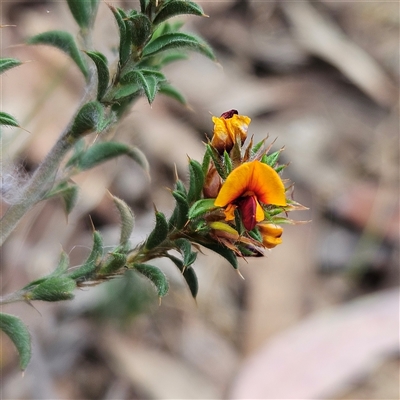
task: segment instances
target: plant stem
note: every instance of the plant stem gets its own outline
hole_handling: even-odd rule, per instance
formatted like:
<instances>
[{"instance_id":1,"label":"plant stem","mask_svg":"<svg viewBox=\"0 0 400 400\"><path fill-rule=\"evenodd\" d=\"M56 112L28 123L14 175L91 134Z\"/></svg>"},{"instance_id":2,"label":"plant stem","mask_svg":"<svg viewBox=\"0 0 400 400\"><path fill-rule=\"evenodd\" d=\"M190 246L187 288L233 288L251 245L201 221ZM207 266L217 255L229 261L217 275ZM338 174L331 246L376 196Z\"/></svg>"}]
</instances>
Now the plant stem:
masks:
<instances>
[{"instance_id":1,"label":"plant stem","mask_svg":"<svg viewBox=\"0 0 400 400\"><path fill-rule=\"evenodd\" d=\"M74 143L66 139L66 134L63 134L42 163L36 170L24 189L21 197L21 201L10 206L0 221L0 247L15 228L20 220L24 215L28 211L38 202L39 202L52 181L64 156Z\"/></svg>"}]
</instances>

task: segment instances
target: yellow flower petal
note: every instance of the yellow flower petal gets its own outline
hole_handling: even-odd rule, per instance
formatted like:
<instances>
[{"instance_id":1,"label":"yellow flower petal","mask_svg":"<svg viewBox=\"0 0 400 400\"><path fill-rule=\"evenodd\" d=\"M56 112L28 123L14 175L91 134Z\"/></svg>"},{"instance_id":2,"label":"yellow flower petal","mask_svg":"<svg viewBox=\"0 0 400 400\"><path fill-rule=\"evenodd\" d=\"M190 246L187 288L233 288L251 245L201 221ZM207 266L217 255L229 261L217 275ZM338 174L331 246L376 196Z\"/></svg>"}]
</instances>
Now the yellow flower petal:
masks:
<instances>
[{"instance_id":1,"label":"yellow flower petal","mask_svg":"<svg viewBox=\"0 0 400 400\"><path fill-rule=\"evenodd\" d=\"M254 193L258 201L260 201L265 204L271 204L283 206L286 205L285 190L283 183L276 171L271 167L256 160L242 164L231 172L222 186L220 191L214 203L217 207L223 207L232 202L247 192Z\"/></svg>"},{"instance_id":2,"label":"yellow flower petal","mask_svg":"<svg viewBox=\"0 0 400 400\"><path fill-rule=\"evenodd\" d=\"M257 225L262 236L263 241L263 245L268 248L272 248L282 243L282 239L281 237L283 230L280 226L274 224L268 223L262 223Z\"/></svg>"},{"instance_id":3,"label":"yellow flower petal","mask_svg":"<svg viewBox=\"0 0 400 400\"><path fill-rule=\"evenodd\" d=\"M246 140L247 134L248 126L251 120L249 117L237 114L233 114L231 117L227 118L223 117L211 117L214 123L214 127L213 136L210 144L214 147L222 154L224 150L229 152L232 148L234 144L240 138L241 144Z\"/></svg>"}]
</instances>

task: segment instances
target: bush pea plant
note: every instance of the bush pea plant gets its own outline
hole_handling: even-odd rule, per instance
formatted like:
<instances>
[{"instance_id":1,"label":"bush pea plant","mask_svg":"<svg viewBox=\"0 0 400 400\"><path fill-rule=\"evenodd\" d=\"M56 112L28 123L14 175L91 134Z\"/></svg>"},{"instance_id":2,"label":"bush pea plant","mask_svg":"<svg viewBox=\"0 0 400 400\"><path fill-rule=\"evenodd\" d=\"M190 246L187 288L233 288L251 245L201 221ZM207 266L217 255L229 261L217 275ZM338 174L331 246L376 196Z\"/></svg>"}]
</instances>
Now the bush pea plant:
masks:
<instances>
[{"instance_id":1,"label":"bush pea plant","mask_svg":"<svg viewBox=\"0 0 400 400\"><path fill-rule=\"evenodd\" d=\"M281 243L282 224L294 222L286 216L288 212L304 208L286 195L290 187L279 175L286 166L278 163L281 150L269 154L272 145L266 145L266 139L256 144L247 134L250 118L231 109L218 117L213 117L214 127L212 138L206 145L203 161L188 159L189 181L187 186L178 178L171 192L176 204L169 216L155 208L155 226L144 242L134 247L129 243L134 224L133 212L123 200L113 196L113 200L121 221L119 242L111 249L105 250L101 233L94 229L92 250L86 260L80 266L70 266L68 255L63 251L53 272L29 283L21 289L0 298L0 305L21 301L29 303L38 300L52 302L72 299L77 288L99 284L124 274L128 270L134 270L151 280L160 299L169 291L168 280L162 271L150 263L153 259L167 257L181 272L193 297L197 296L198 284L193 265L201 246L220 254L237 270L239 257L262 256L264 251ZM47 156L24 185L22 196L10 204L1 221L1 245L7 239L19 222L30 209L40 202L56 197L62 198L66 214L70 213L77 201L78 189L72 177L112 158L124 155L133 159L148 172L148 163L145 156L138 148L106 138L141 96L145 96L151 105L157 93L163 93L185 104L185 99L168 81L162 71L165 65L186 57L187 50L198 52L215 61L214 51L200 37L179 31L182 23L170 22L171 17L187 14L205 16L201 7L192 1L182 0L140 0L140 9L125 10L109 5L110 15L114 18L119 30L119 49L115 68L109 67L109 60L101 53L92 48L92 32L99 0L66 0L68 7L79 27L77 38L63 30L44 32L28 39L27 44L53 46L66 53L81 71L86 81L85 95L77 111ZM28 330L20 319L10 314L0 313L0 328L11 338L19 353L21 369L25 369L31 357L30 336ZM6 111L0 111L0 125L19 127L18 121ZM0 61L0 73L22 64L19 60L3 57ZM96 141L87 139L96 136Z\"/></svg>"}]
</instances>

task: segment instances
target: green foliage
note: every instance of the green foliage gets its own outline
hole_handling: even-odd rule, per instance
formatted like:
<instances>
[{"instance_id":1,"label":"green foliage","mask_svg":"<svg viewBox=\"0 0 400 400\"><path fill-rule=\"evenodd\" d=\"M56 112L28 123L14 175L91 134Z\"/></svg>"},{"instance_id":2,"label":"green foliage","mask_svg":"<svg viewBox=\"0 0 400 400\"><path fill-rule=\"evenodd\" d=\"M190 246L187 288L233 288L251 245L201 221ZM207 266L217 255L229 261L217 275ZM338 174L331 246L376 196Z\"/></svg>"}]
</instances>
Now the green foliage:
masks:
<instances>
[{"instance_id":1,"label":"green foliage","mask_svg":"<svg viewBox=\"0 0 400 400\"><path fill-rule=\"evenodd\" d=\"M74 120L69 132L69 136L75 139L79 138L88 134L92 132L97 132L102 123L104 119L104 109L102 105L97 101L91 101L91 102L84 104L78 112Z\"/></svg>"},{"instance_id":2,"label":"green foliage","mask_svg":"<svg viewBox=\"0 0 400 400\"><path fill-rule=\"evenodd\" d=\"M134 227L134 216L133 212L130 208L124 201L120 199L115 196L112 196L115 205L119 212L121 221L120 245L123 249L128 245L129 239Z\"/></svg>"},{"instance_id":3,"label":"green foliage","mask_svg":"<svg viewBox=\"0 0 400 400\"><path fill-rule=\"evenodd\" d=\"M188 216L189 206L186 197L180 191L174 190L172 194L176 201L176 205L171 217L169 221L169 229L175 229L179 230L184 227L188 220Z\"/></svg>"},{"instance_id":4,"label":"green foliage","mask_svg":"<svg viewBox=\"0 0 400 400\"><path fill-rule=\"evenodd\" d=\"M129 16L129 20L132 25L131 32L131 37L132 43L135 47L140 49L150 40L152 32L152 23L146 15L142 14L137 14L130 17Z\"/></svg>"},{"instance_id":5,"label":"green foliage","mask_svg":"<svg viewBox=\"0 0 400 400\"><path fill-rule=\"evenodd\" d=\"M0 111L0 125L6 126L19 127L19 125L17 121L14 117L7 113Z\"/></svg>"},{"instance_id":6,"label":"green foliage","mask_svg":"<svg viewBox=\"0 0 400 400\"><path fill-rule=\"evenodd\" d=\"M168 281L164 273L158 268L154 266L146 264L135 264L134 269L142 275L149 279L154 285L157 291L159 297L164 297L168 293L169 287Z\"/></svg>"},{"instance_id":7,"label":"green foliage","mask_svg":"<svg viewBox=\"0 0 400 400\"><path fill-rule=\"evenodd\" d=\"M167 237L168 233L168 223L166 219L164 213L156 211L155 213L156 219L156 223L155 227L151 233L146 241L145 245L145 249L150 250L158 246L164 242Z\"/></svg>"},{"instance_id":8,"label":"green foliage","mask_svg":"<svg viewBox=\"0 0 400 400\"><path fill-rule=\"evenodd\" d=\"M223 156L224 158L224 163L226 174L228 175L232 172L233 168L232 161L229 155L225 149Z\"/></svg>"},{"instance_id":9,"label":"green foliage","mask_svg":"<svg viewBox=\"0 0 400 400\"><path fill-rule=\"evenodd\" d=\"M195 261L197 257L197 252L194 252L190 249L192 248L191 243L188 239L181 238L174 241L175 245L177 246L177 250L182 254L183 258L183 267L185 268L193 264Z\"/></svg>"},{"instance_id":10,"label":"green foliage","mask_svg":"<svg viewBox=\"0 0 400 400\"><path fill-rule=\"evenodd\" d=\"M167 254L167 256L178 268L181 272L189 288L193 298L195 299L198 293L198 282L196 274L193 267L189 266L184 266L184 264L181 260L174 256L169 254Z\"/></svg>"},{"instance_id":11,"label":"green foliage","mask_svg":"<svg viewBox=\"0 0 400 400\"><path fill-rule=\"evenodd\" d=\"M99 0L67 0L69 8L76 22L77 22L81 29L86 29L92 26L96 16Z\"/></svg>"},{"instance_id":12,"label":"green foliage","mask_svg":"<svg viewBox=\"0 0 400 400\"><path fill-rule=\"evenodd\" d=\"M63 31L48 31L34 36L28 39L28 44L35 45L49 45L55 47L59 49L71 57L81 71L85 77L88 77L88 71L86 63L81 54L74 39L70 33Z\"/></svg>"},{"instance_id":13,"label":"green foliage","mask_svg":"<svg viewBox=\"0 0 400 400\"><path fill-rule=\"evenodd\" d=\"M224 258L236 269L238 268L238 264L236 255L233 251L222 245L216 242L208 242L206 241L196 240L197 243L211 250L220 255Z\"/></svg>"},{"instance_id":14,"label":"green foliage","mask_svg":"<svg viewBox=\"0 0 400 400\"><path fill-rule=\"evenodd\" d=\"M21 370L25 370L30 360L31 356L31 340L29 332L27 328L20 319L12 315L4 313L0 313L0 329L8 336L14 344L17 350L19 355L19 361Z\"/></svg>"},{"instance_id":15,"label":"green foliage","mask_svg":"<svg viewBox=\"0 0 400 400\"><path fill-rule=\"evenodd\" d=\"M106 256L106 259L102 265L99 271L100 276L102 275L107 276L115 273L121 269L121 268L125 267L127 259L126 255L122 253L119 253L117 250L110 253Z\"/></svg>"},{"instance_id":16,"label":"green foliage","mask_svg":"<svg viewBox=\"0 0 400 400\"><path fill-rule=\"evenodd\" d=\"M203 173L202 166L200 163L194 160L190 159L189 162L189 172L190 176L189 185L189 189L187 197L188 202L191 203L199 199L202 193L205 177Z\"/></svg>"},{"instance_id":17,"label":"green foliage","mask_svg":"<svg viewBox=\"0 0 400 400\"><path fill-rule=\"evenodd\" d=\"M79 189L75 184L68 182L63 181L57 185L50 191L45 195L44 199L48 199L56 197L60 197L63 201L65 209L66 214L69 215L76 203L78 196Z\"/></svg>"},{"instance_id":18,"label":"green foliage","mask_svg":"<svg viewBox=\"0 0 400 400\"><path fill-rule=\"evenodd\" d=\"M124 65L128 60L131 53L131 48L130 27L127 21L127 15L122 9L118 8L108 5L114 16L116 20L119 30L120 39L119 54L119 62L120 66Z\"/></svg>"},{"instance_id":19,"label":"green foliage","mask_svg":"<svg viewBox=\"0 0 400 400\"><path fill-rule=\"evenodd\" d=\"M86 54L92 59L96 66L97 72L98 81L97 92L97 100L101 101L103 97L106 92L109 82L109 72L107 59L102 53L94 51L87 51Z\"/></svg>"},{"instance_id":20,"label":"green foliage","mask_svg":"<svg viewBox=\"0 0 400 400\"><path fill-rule=\"evenodd\" d=\"M87 170L106 161L122 155L127 155L140 165L147 173L149 168L147 160L141 151L135 147L130 146L119 142L98 142L87 149L80 157L78 165L81 170Z\"/></svg>"},{"instance_id":21,"label":"green foliage","mask_svg":"<svg viewBox=\"0 0 400 400\"><path fill-rule=\"evenodd\" d=\"M158 37L146 45L143 51L143 56L146 57L152 56L159 53L167 50L176 49L186 49L199 52L214 61L216 59L214 54L211 48L206 42L199 38L193 35L179 32L175 32L162 35Z\"/></svg>"},{"instance_id":22,"label":"green foliage","mask_svg":"<svg viewBox=\"0 0 400 400\"><path fill-rule=\"evenodd\" d=\"M19 60L11 58L0 58L0 74L10 69L18 66L22 64Z\"/></svg>"},{"instance_id":23,"label":"green foliage","mask_svg":"<svg viewBox=\"0 0 400 400\"><path fill-rule=\"evenodd\" d=\"M217 207L214 204L215 199L200 199L193 204L189 210L188 215L189 219L194 219L199 217L211 211Z\"/></svg>"},{"instance_id":24,"label":"green foliage","mask_svg":"<svg viewBox=\"0 0 400 400\"><path fill-rule=\"evenodd\" d=\"M134 70L123 76L122 83L133 83L137 85L144 93L148 100L149 104L153 102L159 87L159 83L165 81L165 78L163 74L157 71L151 71L149 70L145 72L142 70Z\"/></svg>"},{"instance_id":25,"label":"green foliage","mask_svg":"<svg viewBox=\"0 0 400 400\"><path fill-rule=\"evenodd\" d=\"M89 280L92 276L98 267L102 257L103 253L103 242L101 234L97 231L93 231L93 246L91 252L86 260L84 264L68 273L68 277L74 280L78 280L82 281Z\"/></svg>"},{"instance_id":26,"label":"green foliage","mask_svg":"<svg viewBox=\"0 0 400 400\"><path fill-rule=\"evenodd\" d=\"M202 9L199 5L195 3L190 1L180 0L172 0L164 3L160 10L152 22L156 25L170 18L178 15L187 14L191 14L199 16L205 16Z\"/></svg>"},{"instance_id":27,"label":"green foliage","mask_svg":"<svg viewBox=\"0 0 400 400\"><path fill-rule=\"evenodd\" d=\"M187 105L187 102L185 98L176 88L169 84L165 82L161 82L159 86L159 93L166 95L177 101L183 105Z\"/></svg>"},{"instance_id":28,"label":"green foliage","mask_svg":"<svg viewBox=\"0 0 400 400\"><path fill-rule=\"evenodd\" d=\"M73 299L74 295L73 293L76 287L76 283L71 277L65 276L50 276L34 287L25 294L25 298L30 301L33 300L39 300L51 302Z\"/></svg>"},{"instance_id":29,"label":"green foliage","mask_svg":"<svg viewBox=\"0 0 400 400\"><path fill-rule=\"evenodd\" d=\"M279 150L275 152L268 155L264 155L262 159L262 162L272 167L274 167L278 161L278 159L282 150Z\"/></svg>"}]
</instances>

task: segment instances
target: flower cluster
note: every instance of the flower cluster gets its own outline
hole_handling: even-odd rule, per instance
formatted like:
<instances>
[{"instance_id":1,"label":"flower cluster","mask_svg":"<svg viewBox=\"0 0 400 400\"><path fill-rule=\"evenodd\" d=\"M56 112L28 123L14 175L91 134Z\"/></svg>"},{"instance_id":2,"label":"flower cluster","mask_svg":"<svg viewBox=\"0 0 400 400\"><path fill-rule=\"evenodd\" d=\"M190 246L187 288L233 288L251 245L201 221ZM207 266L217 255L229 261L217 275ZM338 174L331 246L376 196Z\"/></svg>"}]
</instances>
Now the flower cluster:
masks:
<instances>
[{"instance_id":1,"label":"flower cluster","mask_svg":"<svg viewBox=\"0 0 400 400\"><path fill-rule=\"evenodd\" d=\"M286 216L288 212L297 209L305 209L301 205L286 197L287 189L279 174L286 166L277 162L282 149L269 154L272 145L265 146L265 139L254 145L253 138L247 139L248 127L251 121L249 117L241 115L235 110L231 110L218 117L213 117L214 129L213 136L207 147L202 165L205 176L201 199L197 200L189 209L189 220L199 236L196 242L203 244L213 241L230 250L240 257L263 255L263 250L273 248L282 242L282 230L281 224L294 222Z\"/></svg>"}]
</instances>

